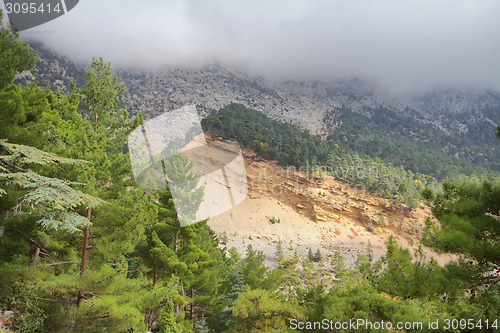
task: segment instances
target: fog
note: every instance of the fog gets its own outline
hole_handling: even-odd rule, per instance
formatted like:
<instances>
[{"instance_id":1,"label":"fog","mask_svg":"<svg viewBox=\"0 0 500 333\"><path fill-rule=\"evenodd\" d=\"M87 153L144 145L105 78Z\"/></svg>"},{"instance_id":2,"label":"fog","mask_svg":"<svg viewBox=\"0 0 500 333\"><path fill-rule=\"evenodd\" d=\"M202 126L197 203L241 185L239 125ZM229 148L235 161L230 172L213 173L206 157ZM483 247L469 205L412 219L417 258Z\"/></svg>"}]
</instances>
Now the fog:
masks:
<instances>
[{"instance_id":1,"label":"fog","mask_svg":"<svg viewBox=\"0 0 500 333\"><path fill-rule=\"evenodd\" d=\"M500 90L500 0L394 0L374 1L352 0L335 1L297 0L261 1L257 0L165 1L141 0L82 0L74 9L56 20L21 33L22 39L42 41L47 46L78 61L88 63L92 57L102 57L114 66L142 66L152 68L165 65L201 65L212 63L241 68L254 74L293 79L337 79L354 77L379 83L388 89L405 92L447 86L474 88L490 87Z\"/></svg>"}]
</instances>

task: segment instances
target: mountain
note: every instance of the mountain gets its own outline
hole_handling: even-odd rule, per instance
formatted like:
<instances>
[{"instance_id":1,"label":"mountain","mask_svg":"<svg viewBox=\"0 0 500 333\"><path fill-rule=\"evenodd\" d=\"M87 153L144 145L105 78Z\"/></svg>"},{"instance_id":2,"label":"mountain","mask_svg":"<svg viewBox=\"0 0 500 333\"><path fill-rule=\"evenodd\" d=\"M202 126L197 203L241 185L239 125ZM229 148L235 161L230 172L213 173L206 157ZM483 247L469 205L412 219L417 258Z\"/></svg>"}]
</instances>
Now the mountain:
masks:
<instances>
[{"instance_id":1,"label":"mountain","mask_svg":"<svg viewBox=\"0 0 500 333\"><path fill-rule=\"evenodd\" d=\"M325 82L309 82L274 80L253 76L240 71L214 65L202 67L182 67L147 70L118 68L116 72L121 82L128 88L122 102L133 113L142 111L146 119L188 104L195 104L202 116L231 103L239 103L262 112L274 118L293 123L312 132L342 142L357 152L389 160L417 172L424 172L445 180L447 172L433 171L433 167L418 169L427 162L407 162L416 154L429 155L431 159L444 157L442 163L462 163L469 162L478 166L500 170L500 151L495 149L495 126L500 123L500 93L492 90L461 91L452 89L435 90L419 96L396 96L357 79ZM34 72L42 83L61 90L73 76L77 85L83 82L85 67L55 53L39 44L31 44L39 51L39 59ZM467 163L457 173L467 174ZM398 152L400 145L405 145L405 153Z\"/></svg>"}]
</instances>

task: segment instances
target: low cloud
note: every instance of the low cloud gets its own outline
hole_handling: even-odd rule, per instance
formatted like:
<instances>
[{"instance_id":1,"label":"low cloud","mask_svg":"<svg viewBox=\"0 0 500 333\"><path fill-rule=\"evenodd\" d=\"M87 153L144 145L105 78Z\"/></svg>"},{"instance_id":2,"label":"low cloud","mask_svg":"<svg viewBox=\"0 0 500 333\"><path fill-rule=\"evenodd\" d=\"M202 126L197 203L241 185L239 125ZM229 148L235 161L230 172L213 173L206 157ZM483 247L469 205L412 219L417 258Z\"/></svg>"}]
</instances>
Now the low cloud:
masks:
<instances>
[{"instance_id":1,"label":"low cloud","mask_svg":"<svg viewBox=\"0 0 500 333\"><path fill-rule=\"evenodd\" d=\"M451 85L476 88L491 87L500 90L500 41L498 35L500 28L500 2L493 0L442 0L326 1L280 0L274 1L224 0L204 1L106 0L82 0L73 10L62 17L44 25L22 32L22 38L40 40L51 48L76 60L88 63L92 57L102 57L114 66L136 66L153 67L167 65L201 65L214 62L229 66L238 66L259 75L269 75L292 79L335 79L356 77L378 83L396 91L411 91Z\"/></svg>"}]
</instances>

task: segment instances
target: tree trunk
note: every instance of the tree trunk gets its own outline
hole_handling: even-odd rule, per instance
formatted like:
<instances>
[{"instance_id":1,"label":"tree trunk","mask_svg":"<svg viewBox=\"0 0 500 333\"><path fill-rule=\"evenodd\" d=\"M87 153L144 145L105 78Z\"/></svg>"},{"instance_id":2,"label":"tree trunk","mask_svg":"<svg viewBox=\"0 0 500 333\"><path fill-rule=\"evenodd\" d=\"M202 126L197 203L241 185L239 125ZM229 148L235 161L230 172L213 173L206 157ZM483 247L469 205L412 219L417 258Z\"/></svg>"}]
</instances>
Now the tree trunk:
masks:
<instances>
[{"instance_id":1,"label":"tree trunk","mask_svg":"<svg viewBox=\"0 0 500 333\"><path fill-rule=\"evenodd\" d=\"M84 230L84 238L82 254L81 274L85 276L87 266L88 254L88 245L90 233L89 232L89 228L87 225ZM87 213L87 218L90 222L91 216L91 208L88 208Z\"/></svg>"},{"instance_id":2,"label":"tree trunk","mask_svg":"<svg viewBox=\"0 0 500 333\"><path fill-rule=\"evenodd\" d=\"M190 313L190 317L194 324L194 288L191 288L191 300Z\"/></svg>"},{"instance_id":3,"label":"tree trunk","mask_svg":"<svg viewBox=\"0 0 500 333\"><path fill-rule=\"evenodd\" d=\"M156 262L156 258L154 255L153 260L153 288L156 285L157 281L157 277Z\"/></svg>"},{"instance_id":4,"label":"tree trunk","mask_svg":"<svg viewBox=\"0 0 500 333\"><path fill-rule=\"evenodd\" d=\"M34 267L37 263L40 257L40 253L41 251L40 247L36 246L35 251L33 262Z\"/></svg>"},{"instance_id":5,"label":"tree trunk","mask_svg":"<svg viewBox=\"0 0 500 333\"><path fill-rule=\"evenodd\" d=\"M89 227L87 226L84 230L84 239L82 253L82 257L81 268L80 272L83 277L86 273L88 256L88 246L90 234ZM83 292L82 290L79 290L78 294L77 303L77 307L79 306L81 302L84 297ZM91 210L90 206L87 210L87 218L90 222L91 216Z\"/></svg>"},{"instance_id":6,"label":"tree trunk","mask_svg":"<svg viewBox=\"0 0 500 333\"><path fill-rule=\"evenodd\" d=\"M150 332L153 325L154 319L155 319L154 316L154 311L152 310L150 310L147 316L148 329Z\"/></svg>"},{"instance_id":7,"label":"tree trunk","mask_svg":"<svg viewBox=\"0 0 500 333\"><path fill-rule=\"evenodd\" d=\"M182 280L180 280L181 290L181 295L184 299L186 298L186 294L185 289L184 289ZM185 313L185 305L182 306L182 309L180 308L178 304L176 304L176 314L179 314L181 310L182 311Z\"/></svg>"},{"instance_id":8,"label":"tree trunk","mask_svg":"<svg viewBox=\"0 0 500 333\"><path fill-rule=\"evenodd\" d=\"M175 234L174 245L174 252L177 253L177 247L178 233ZM181 285L181 293L182 297L185 297L184 289L183 287L182 280L180 281ZM180 308L178 304L176 304L175 309L175 313L178 315L180 312ZM175 276L177 276L177 270L175 267L173 270Z\"/></svg>"}]
</instances>

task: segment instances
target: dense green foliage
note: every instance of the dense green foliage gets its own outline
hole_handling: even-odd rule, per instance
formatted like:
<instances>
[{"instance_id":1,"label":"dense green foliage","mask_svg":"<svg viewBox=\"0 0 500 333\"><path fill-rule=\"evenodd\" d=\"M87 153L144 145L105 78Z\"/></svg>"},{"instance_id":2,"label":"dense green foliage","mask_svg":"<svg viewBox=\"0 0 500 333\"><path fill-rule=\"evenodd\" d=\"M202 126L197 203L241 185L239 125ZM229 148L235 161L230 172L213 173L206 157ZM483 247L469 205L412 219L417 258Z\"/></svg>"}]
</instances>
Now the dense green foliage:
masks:
<instances>
[{"instance_id":1,"label":"dense green foliage","mask_svg":"<svg viewBox=\"0 0 500 333\"><path fill-rule=\"evenodd\" d=\"M91 207L93 208L105 202L74 189L69 185L84 185L66 180L42 176L31 170L21 168L27 165L43 165L60 163L65 164L74 164L86 167L85 161L74 160L66 158L62 158L50 153L44 152L32 147L8 143L0 139L0 180L8 186L14 186L27 190L26 194L19 198L20 202L15 208L18 212L29 210L38 213L40 217L39 223L46 227L56 229L62 229L74 232L83 226L88 226L90 222L75 211L78 206ZM0 188L0 195L7 192Z\"/></svg>"},{"instance_id":2,"label":"dense green foliage","mask_svg":"<svg viewBox=\"0 0 500 333\"><path fill-rule=\"evenodd\" d=\"M296 321L318 322L325 318L339 322L354 319L397 322L419 321L425 326L430 319L497 319L499 306L495 271L498 267L498 230L499 188L491 185L446 185L443 194L435 196L430 188L425 191L427 199L433 202L435 214L442 222L442 229L429 224L429 241L442 249L463 254L465 261L444 267L425 257L420 249L413 256L390 239L385 257L374 263L371 254L358 256L355 267L347 267L340 251L329 259L318 249L306 258L296 253L293 258L285 257L281 241L277 246L278 266L272 269L264 265L265 255L249 246L243 260L235 248L222 248L218 238L205 222L183 227L176 213L170 189L156 191L139 189L135 186L124 143L127 134L142 122L141 116L131 118L126 109L120 109L118 102L124 89L111 74L110 66L97 59L88 70L86 81L66 95L31 85L13 84L15 74L30 68L35 60L26 45L17 41L14 33L0 26L0 115L2 122L0 135L0 311L14 311L6 323L10 329L23 332L288 332ZM402 195L406 201L423 185L433 184L432 179L353 152L300 130L294 126L271 120L261 114L232 104L203 122L216 134L235 138L264 156L278 159L282 164L295 166L308 165L313 173L324 164L335 176L386 194L397 200ZM56 228L50 223L39 223L41 212L71 213L86 221L68 228ZM336 165L379 167L378 177L353 173L349 175L334 169ZM188 165L181 160L174 168L189 178ZM365 332L382 331L362 327L342 331ZM85 227L86 232L67 232ZM193 197L192 205L199 204L199 199ZM23 201L28 204L21 209L17 208Z\"/></svg>"},{"instance_id":3,"label":"dense green foliage","mask_svg":"<svg viewBox=\"0 0 500 333\"><path fill-rule=\"evenodd\" d=\"M0 90L2 90L14 80L17 74L25 70L30 70L35 63L35 57L30 52L28 43L17 42L18 34L2 27L0 31L0 50L2 50L2 65L0 68ZM0 12L0 22L3 22L3 12Z\"/></svg>"},{"instance_id":4,"label":"dense green foliage","mask_svg":"<svg viewBox=\"0 0 500 333\"><path fill-rule=\"evenodd\" d=\"M360 154L367 154L374 158L378 157L397 166L402 166L406 169L435 177L440 181L447 179L454 180L460 179L473 180L500 179L500 173L491 169L500 170L500 152L497 148L497 144L493 135L495 128L491 123L481 118L474 124L470 124L471 130L465 134L452 133L448 135L432 126L415 120L420 118L409 109L403 115L381 107L372 111L371 118L343 107L326 113L324 121L330 130L328 138ZM496 110L490 110L486 114L500 123L500 113Z\"/></svg>"},{"instance_id":5,"label":"dense green foliage","mask_svg":"<svg viewBox=\"0 0 500 333\"><path fill-rule=\"evenodd\" d=\"M449 270L464 283L472 294L476 295L474 302L483 306L490 306L489 313L498 317L500 305L500 288L498 284L500 280L500 185L495 185L486 182L479 184L467 183L443 184L444 192L435 196L429 191L427 192L434 214L440 222L438 226L428 219L424 241L440 251L454 253L461 256L458 261L449 265Z\"/></svg>"}]
</instances>

